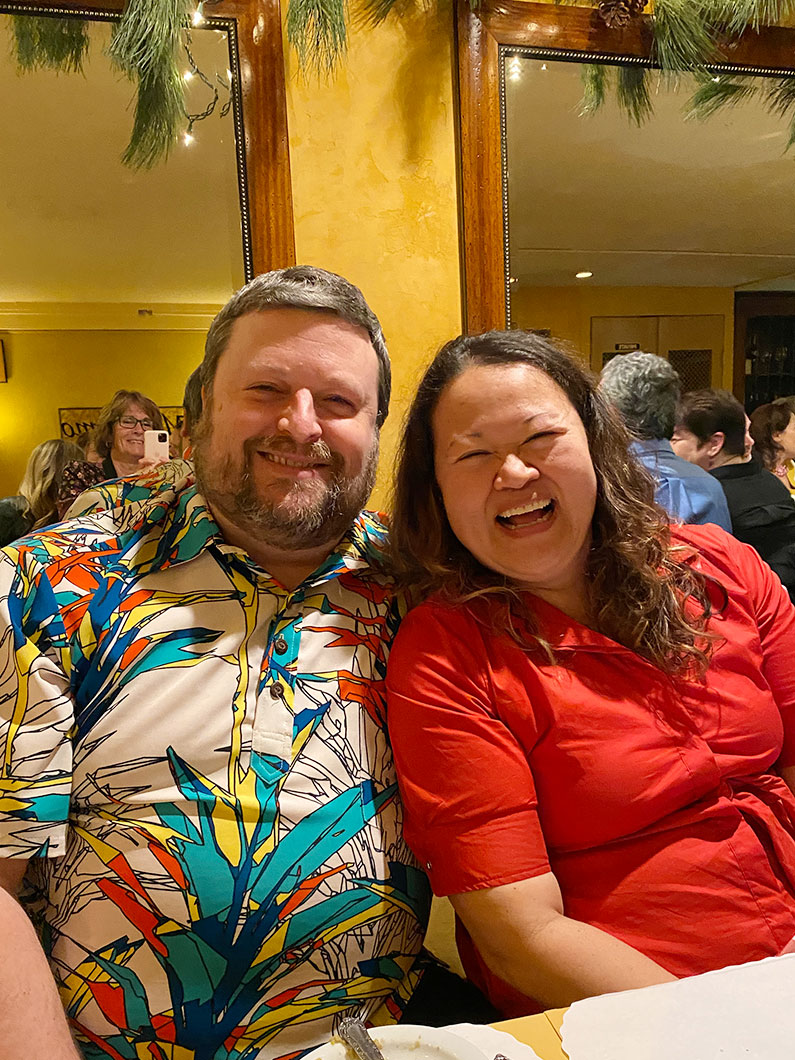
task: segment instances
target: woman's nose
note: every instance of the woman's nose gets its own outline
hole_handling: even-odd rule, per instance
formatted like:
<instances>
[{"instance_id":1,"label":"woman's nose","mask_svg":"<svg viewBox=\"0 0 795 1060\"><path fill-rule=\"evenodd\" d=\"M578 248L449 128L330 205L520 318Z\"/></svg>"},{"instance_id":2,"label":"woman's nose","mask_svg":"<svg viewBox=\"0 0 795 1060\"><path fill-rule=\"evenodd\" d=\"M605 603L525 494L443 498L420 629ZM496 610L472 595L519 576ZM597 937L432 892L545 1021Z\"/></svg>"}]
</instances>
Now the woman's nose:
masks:
<instances>
[{"instance_id":1,"label":"woman's nose","mask_svg":"<svg viewBox=\"0 0 795 1060\"><path fill-rule=\"evenodd\" d=\"M289 402L282 412L277 423L277 428L280 432L288 434L296 441L305 443L316 441L321 437L322 430L319 424L312 394L308 389L301 389L292 394Z\"/></svg>"},{"instance_id":2,"label":"woman's nose","mask_svg":"<svg viewBox=\"0 0 795 1060\"><path fill-rule=\"evenodd\" d=\"M514 453L510 453L506 456L495 477L494 486L498 489L515 489L523 486L539 477L538 469L532 464L527 463Z\"/></svg>"}]
</instances>

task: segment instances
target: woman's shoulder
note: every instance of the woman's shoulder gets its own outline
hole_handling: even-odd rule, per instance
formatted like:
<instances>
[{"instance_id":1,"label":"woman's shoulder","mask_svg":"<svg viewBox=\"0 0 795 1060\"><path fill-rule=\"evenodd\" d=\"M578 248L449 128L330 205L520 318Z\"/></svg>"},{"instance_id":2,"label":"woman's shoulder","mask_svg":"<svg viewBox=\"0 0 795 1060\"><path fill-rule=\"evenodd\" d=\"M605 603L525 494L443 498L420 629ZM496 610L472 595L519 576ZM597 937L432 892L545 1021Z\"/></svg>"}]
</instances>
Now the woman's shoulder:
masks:
<instances>
[{"instance_id":1,"label":"woman's shoulder","mask_svg":"<svg viewBox=\"0 0 795 1060\"><path fill-rule=\"evenodd\" d=\"M692 564L724 581L744 583L747 578L765 570L765 565L755 549L714 524L671 524L671 543L683 562Z\"/></svg>"}]
</instances>

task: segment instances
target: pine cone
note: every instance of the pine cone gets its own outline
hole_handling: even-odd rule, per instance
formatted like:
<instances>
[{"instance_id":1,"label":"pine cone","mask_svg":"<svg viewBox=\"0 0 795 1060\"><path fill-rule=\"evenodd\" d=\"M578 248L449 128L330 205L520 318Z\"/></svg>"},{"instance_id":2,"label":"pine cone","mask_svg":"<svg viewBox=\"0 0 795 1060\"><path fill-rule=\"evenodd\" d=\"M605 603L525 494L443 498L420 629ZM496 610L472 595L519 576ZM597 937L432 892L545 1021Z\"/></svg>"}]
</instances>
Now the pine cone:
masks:
<instances>
[{"instance_id":1,"label":"pine cone","mask_svg":"<svg viewBox=\"0 0 795 1060\"><path fill-rule=\"evenodd\" d=\"M635 17L642 14L647 5L647 0L629 0L630 16Z\"/></svg>"},{"instance_id":2,"label":"pine cone","mask_svg":"<svg viewBox=\"0 0 795 1060\"><path fill-rule=\"evenodd\" d=\"M598 7L599 14L609 28L623 28L628 24L632 16L632 6L633 0L601 0Z\"/></svg>"}]
</instances>

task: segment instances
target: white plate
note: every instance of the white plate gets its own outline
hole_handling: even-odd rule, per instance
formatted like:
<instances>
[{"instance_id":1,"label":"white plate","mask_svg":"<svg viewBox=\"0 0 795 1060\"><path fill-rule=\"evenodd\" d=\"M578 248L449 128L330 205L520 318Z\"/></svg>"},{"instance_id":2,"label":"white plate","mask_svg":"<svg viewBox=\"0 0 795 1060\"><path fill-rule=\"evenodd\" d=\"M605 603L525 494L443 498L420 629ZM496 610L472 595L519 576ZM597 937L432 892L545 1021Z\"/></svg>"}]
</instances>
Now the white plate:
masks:
<instances>
[{"instance_id":1,"label":"white plate","mask_svg":"<svg viewBox=\"0 0 795 1060\"><path fill-rule=\"evenodd\" d=\"M371 1028L370 1032L387 1060L484 1060L485 1053L475 1044L463 1037L459 1028L452 1030L402 1024ZM354 1054L345 1044L338 1040L327 1043L307 1055L303 1060L352 1060ZM493 1060L495 1052L500 1050L493 1050L488 1055L488 1060ZM511 1037L506 1035L500 1035L501 1039Z\"/></svg>"},{"instance_id":2,"label":"white plate","mask_svg":"<svg viewBox=\"0 0 795 1060\"><path fill-rule=\"evenodd\" d=\"M483 1054L490 1060L498 1054L504 1055L509 1060L540 1060L537 1053L529 1046L520 1042L507 1032L498 1030L488 1025L459 1024L450 1026L446 1029L478 1047Z\"/></svg>"}]
</instances>

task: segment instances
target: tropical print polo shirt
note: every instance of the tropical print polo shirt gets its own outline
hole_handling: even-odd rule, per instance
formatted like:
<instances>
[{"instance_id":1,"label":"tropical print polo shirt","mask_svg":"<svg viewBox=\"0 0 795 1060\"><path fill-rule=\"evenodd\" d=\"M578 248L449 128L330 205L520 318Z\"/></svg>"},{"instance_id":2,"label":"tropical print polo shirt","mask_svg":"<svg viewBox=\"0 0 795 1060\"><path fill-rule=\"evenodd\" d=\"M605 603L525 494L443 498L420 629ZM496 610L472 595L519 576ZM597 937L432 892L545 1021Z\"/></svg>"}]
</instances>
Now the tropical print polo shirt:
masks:
<instances>
[{"instance_id":1,"label":"tropical print polo shirt","mask_svg":"<svg viewBox=\"0 0 795 1060\"><path fill-rule=\"evenodd\" d=\"M0 553L0 856L29 859L30 905L85 1058L205 1060L293 1057L327 1039L337 1014L354 1010L375 1023L395 1022L420 975L418 958L429 904L427 882L402 839L402 814L385 724L382 690L387 654L399 617L391 582L378 565L385 529L378 517L364 512L325 564L289 593L239 549L226 543L190 478L148 501L96 513L22 539Z\"/></svg>"}]
</instances>

